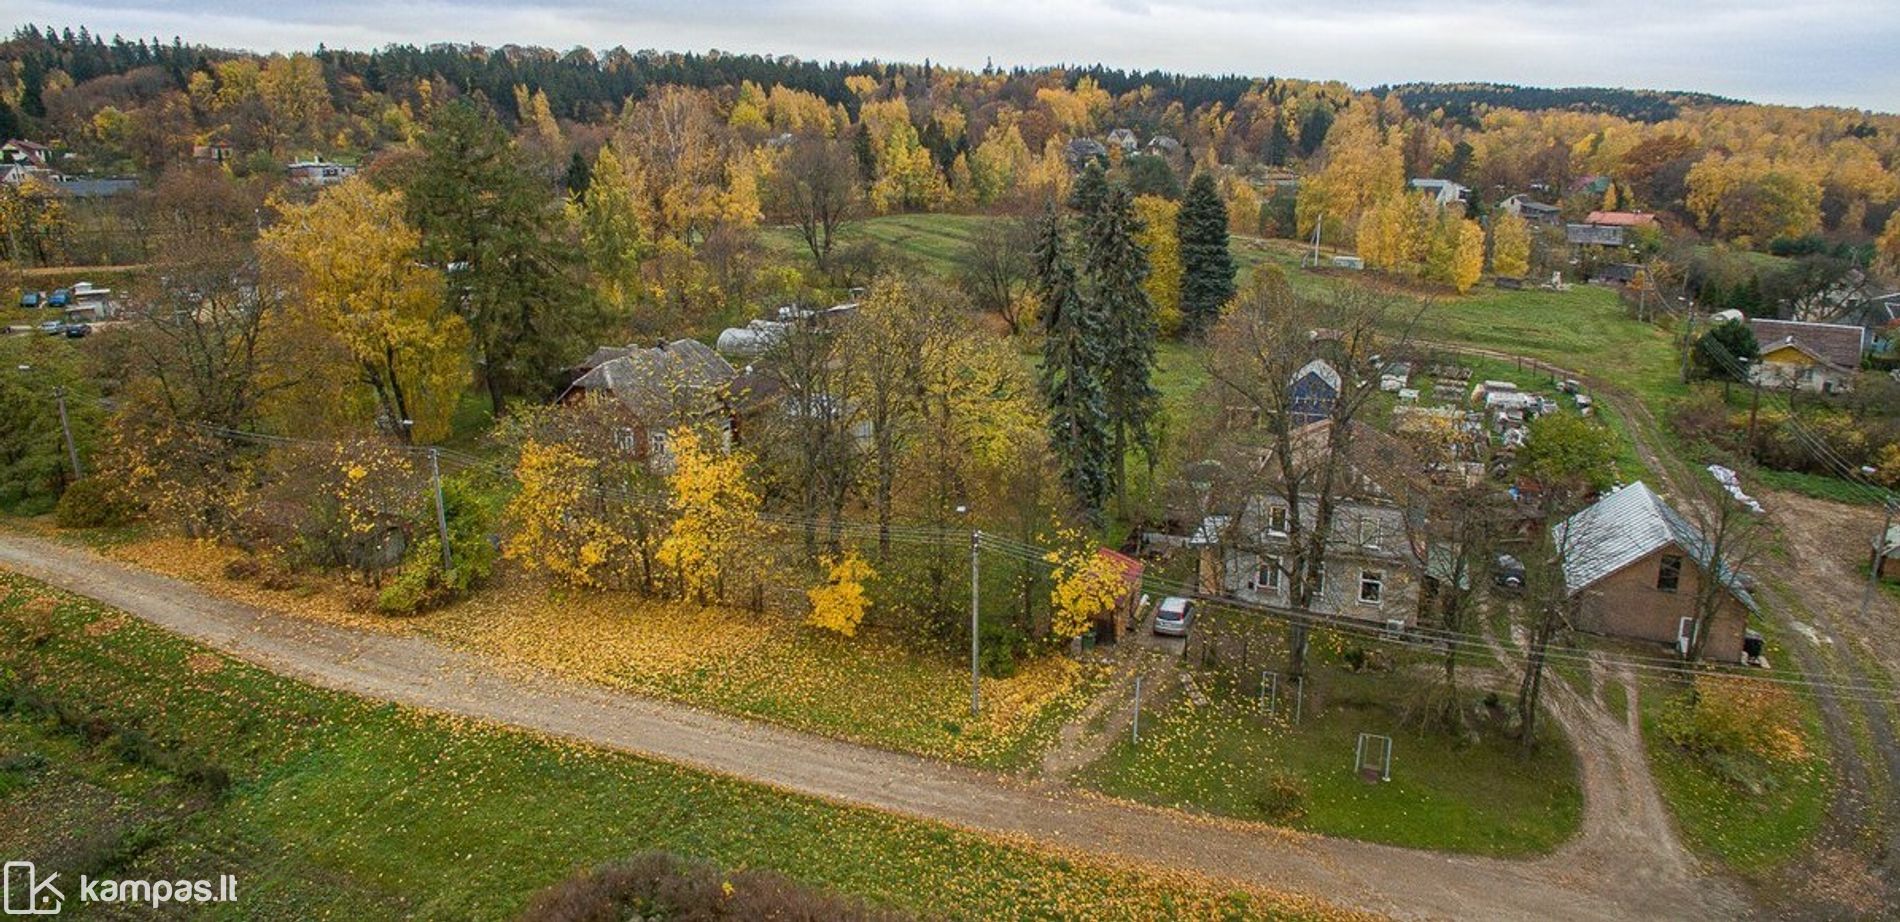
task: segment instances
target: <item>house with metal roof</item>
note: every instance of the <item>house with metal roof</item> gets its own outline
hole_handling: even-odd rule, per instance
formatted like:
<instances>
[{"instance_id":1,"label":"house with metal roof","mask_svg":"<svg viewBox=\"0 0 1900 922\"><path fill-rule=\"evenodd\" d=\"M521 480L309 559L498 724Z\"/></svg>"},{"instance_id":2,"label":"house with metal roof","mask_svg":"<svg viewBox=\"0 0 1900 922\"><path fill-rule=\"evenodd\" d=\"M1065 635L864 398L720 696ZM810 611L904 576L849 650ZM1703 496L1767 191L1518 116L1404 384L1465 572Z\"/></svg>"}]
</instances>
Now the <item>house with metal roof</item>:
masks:
<instances>
[{"instance_id":1,"label":"house with metal roof","mask_svg":"<svg viewBox=\"0 0 1900 922\"><path fill-rule=\"evenodd\" d=\"M1408 184L1411 189L1424 193L1433 199L1434 203L1441 208L1456 204L1464 204L1470 191L1468 187L1449 180L1429 178L1412 178Z\"/></svg>"},{"instance_id":2,"label":"house with metal roof","mask_svg":"<svg viewBox=\"0 0 1900 922\"><path fill-rule=\"evenodd\" d=\"M1539 225L1555 225L1561 222L1561 214L1558 206L1536 201L1525 193L1518 193L1506 198L1499 206L1503 211L1519 217L1532 224Z\"/></svg>"},{"instance_id":3,"label":"house with metal roof","mask_svg":"<svg viewBox=\"0 0 1900 922\"><path fill-rule=\"evenodd\" d=\"M1732 662L1741 661L1749 614L1759 609L1740 574L1718 559L1704 534L1640 480L1609 494L1552 528L1552 539L1562 556L1566 590L1576 606L1574 624L1580 630L1612 636L1679 646L1693 626L1699 587L1705 579L1720 579L1724 592L1702 650L1707 659Z\"/></svg>"},{"instance_id":4,"label":"house with metal roof","mask_svg":"<svg viewBox=\"0 0 1900 922\"><path fill-rule=\"evenodd\" d=\"M1628 234L1631 229L1659 226L1655 215L1641 212L1592 211L1583 222L1566 225L1566 236L1569 243L1575 246L1621 247L1630 242Z\"/></svg>"}]
</instances>

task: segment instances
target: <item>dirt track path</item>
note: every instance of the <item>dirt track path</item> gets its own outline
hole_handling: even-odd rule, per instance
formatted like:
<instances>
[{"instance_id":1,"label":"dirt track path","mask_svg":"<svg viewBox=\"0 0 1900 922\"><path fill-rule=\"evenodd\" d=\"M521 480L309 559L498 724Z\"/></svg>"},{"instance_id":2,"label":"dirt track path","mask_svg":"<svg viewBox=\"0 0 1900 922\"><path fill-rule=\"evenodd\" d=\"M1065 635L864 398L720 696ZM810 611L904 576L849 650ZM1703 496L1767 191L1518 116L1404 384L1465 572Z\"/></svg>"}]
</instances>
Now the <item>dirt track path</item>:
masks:
<instances>
[{"instance_id":1,"label":"dirt track path","mask_svg":"<svg viewBox=\"0 0 1900 922\"><path fill-rule=\"evenodd\" d=\"M1854 701L1821 689L1816 698L1836 767L1836 791L1828 806L1828 820L1811 854L1781 870L1763 890L1776 915L1789 918L1833 919L1868 914L1868 907L1891 907L1900 884L1900 788L1900 735L1892 708L1878 701ZM1771 607L1786 623L1802 612L1825 637L1846 629L1856 651L1843 656L1828 656L1818 645L1794 636L1787 644L1798 674L1863 686L1886 686L1900 674L1900 656L1887 641L1900 625L1900 606L1877 595L1866 618L1859 616L1860 586L1856 555L1870 552L1878 512L1777 491L1760 497L1788 546L1796 550L1785 563L1766 555L1754 568L1767 579ZM1647 434L1661 427L1647 406L1607 380L1499 350L1427 341L1429 348L1524 363L1527 368L1582 381L1622 417L1640 460L1670 494L1686 497L1676 478L1699 475L1674 456L1659 451ZM1865 723L1875 765L1865 765L1855 738L1855 716Z\"/></svg>"},{"instance_id":2,"label":"dirt track path","mask_svg":"<svg viewBox=\"0 0 1900 922\"><path fill-rule=\"evenodd\" d=\"M1300 834L1258 825L1207 819L1115 801L1071 790L1040 790L1020 779L836 741L553 678L503 676L469 656L427 639L376 634L312 622L217 597L201 588L41 539L0 532L0 566L102 601L171 631L312 684L402 704L524 728L732 776L838 802L866 806L991 834L1025 838L1123 860L1155 862L1286 891L1395 917L1491 920L1733 918L1748 910L1735 891L1686 867L1643 865L1590 847L1587 840L1544 859L1521 861L1452 856Z\"/></svg>"}]
</instances>

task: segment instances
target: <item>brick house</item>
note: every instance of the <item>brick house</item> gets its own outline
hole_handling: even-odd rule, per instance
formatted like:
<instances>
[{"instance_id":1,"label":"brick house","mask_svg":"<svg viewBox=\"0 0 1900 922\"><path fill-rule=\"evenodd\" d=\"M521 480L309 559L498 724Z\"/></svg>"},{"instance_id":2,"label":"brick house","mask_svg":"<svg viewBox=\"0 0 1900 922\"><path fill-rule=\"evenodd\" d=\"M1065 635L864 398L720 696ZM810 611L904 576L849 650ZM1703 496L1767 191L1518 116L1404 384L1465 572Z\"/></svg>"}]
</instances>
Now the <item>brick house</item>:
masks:
<instances>
[{"instance_id":1,"label":"brick house","mask_svg":"<svg viewBox=\"0 0 1900 922\"><path fill-rule=\"evenodd\" d=\"M1640 481L1613 492L1552 528L1552 539L1563 554L1566 588L1576 606L1573 625L1586 632L1676 646L1692 624L1701 580L1713 577L1723 579L1726 591L1711 623L1703 652L1708 660L1740 662L1749 615L1759 609L1740 578L1721 562L1712 562L1709 544L1701 532Z\"/></svg>"}]
</instances>

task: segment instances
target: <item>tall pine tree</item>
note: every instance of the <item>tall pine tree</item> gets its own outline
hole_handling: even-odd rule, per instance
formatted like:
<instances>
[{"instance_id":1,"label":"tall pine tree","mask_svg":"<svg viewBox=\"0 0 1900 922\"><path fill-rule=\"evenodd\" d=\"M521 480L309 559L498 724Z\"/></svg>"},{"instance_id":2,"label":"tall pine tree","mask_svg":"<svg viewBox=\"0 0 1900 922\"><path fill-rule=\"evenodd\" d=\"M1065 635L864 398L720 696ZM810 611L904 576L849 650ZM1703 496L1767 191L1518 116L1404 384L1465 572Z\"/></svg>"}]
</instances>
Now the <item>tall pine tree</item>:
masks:
<instances>
[{"instance_id":1,"label":"tall pine tree","mask_svg":"<svg viewBox=\"0 0 1900 922\"><path fill-rule=\"evenodd\" d=\"M1039 222L1034 260L1045 335L1039 381L1049 412L1051 444L1061 463L1064 483L1091 520L1097 520L1110 488L1109 441L1102 379L1104 328L1099 311L1082 299L1077 277L1065 247L1063 221L1052 205Z\"/></svg>"},{"instance_id":2,"label":"tall pine tree","mask_svg":"<svg viewBox=\"0 0 1900 922\"><path fill-rule=\"evenodd\" d=\"M1185 330L1192 334L1205 332L1218 320L1221 310L1234 297L1236 269L1229 247L1228 212L1211 174L1202 171L1194 177L1183 199L1176 222L1182 264L1181 303Z\"/></svg>"},{"instance_id":3,"label":"tall pine tree","mask_svg":"<svg viewBox=\"0 0 1900 922\"><path fill-rule=\"evenodd\" d=\"M1119 183L1105 187L1095 213L1083 216L1083 297L1102 317L1102 383L1111 438L1112 480L1119 512L1126 513L1126 453L1131 448L1139 448L1152 473L1156 450L1151 425L1159 404L1159 393L1151 382L1158 331L1154 307L1143 285L1150 271L1147 255L1135 239L1140 226L1129 191Z\"/></svg>"}]
</instances>

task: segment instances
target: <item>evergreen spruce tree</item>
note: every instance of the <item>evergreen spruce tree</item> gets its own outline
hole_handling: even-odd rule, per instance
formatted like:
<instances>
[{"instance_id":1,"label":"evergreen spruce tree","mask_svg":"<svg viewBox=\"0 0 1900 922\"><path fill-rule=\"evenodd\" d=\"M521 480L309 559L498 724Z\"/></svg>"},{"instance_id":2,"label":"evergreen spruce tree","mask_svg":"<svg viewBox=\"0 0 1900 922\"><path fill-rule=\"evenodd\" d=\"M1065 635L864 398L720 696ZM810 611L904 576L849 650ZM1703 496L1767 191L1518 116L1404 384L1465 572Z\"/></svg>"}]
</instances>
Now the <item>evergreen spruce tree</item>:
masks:
<instances>
[{"instance_id":1,"label":"evergreen spruce tree","mask_svg":"<svg viewBox=\"0 0 1900 922\"><path fill-rule=\"evenodd\" d=\"M584 202L591 180L591 167L587 160L577 151L572 154L563 178L563 185L570 197L577 201Z\"/></svg>"},{"instance_id":2,"label":"evergreen spruce tree","mask_svg":"<svg viewBox=\"0 0 1900 922\"><path fill-rule=\"evenodd\" d=\"M1221 310L1234 297L1236 269L1229 247L1228 214L1211 174L1203 172L1193 177L1176 220L1182 265L1181 302L1185 329L1191 333L1205 332L1218 320Z\"/></svg>"},{"instance_id":3,"label":"evergreen spruce tree","mask_svg":"<svg viewBox=\"0 0 1900 922\"><path fill-rule=\"evenodd\" d=\"M1091 160L1075 178L1068 203L1069 207L1078 213L1085 222L1100 211L1108 190L1108 182L1105 170L1098 161Z\"/></svg>"},{"instance_id":4,"label":"evergreen spruce tree","mask_svg":"<svg viewBox=\"0 0 1900 922\"><path fill-rule=\"evenodd\" d=\"M1061 464L1064 483L1092 521L1098 519L1109 489L1108 436L1101 372L1102 321L1099 312L1082 300L1075 271L1066 252L1062 218L1051 205L1039 223L1034 257L1037 288L1042 304L1042 322L1045 334L1039 381L1049 412L1051 444Z\"/></svg>"},{"instance_id":5,"label":"evergreen spruce tree","mask_svg":"<svg viewBox=\"0 0 1900 922\"><path fill-rule=\"evenodd\" d=\"M1118 184L1105 186L1096 212L1083 218L1083 300L1101 316L1101 378L1111 442L1112 480L1119 512L1126 514L1126 453L1132 447L1140 448L1151 473L1156 459L1151 425L1159 404L1159 393L1151 383L1158 331L1154 307L1143 286L1150 272L1147 255L1135 238L1141 227L1128 189Z\"/></svg>"},{"instance_id":6,"label":"evergreen spruce tree","mask_svg":"<svg viewBox=\"0 0 1900 922\"><path fill-rule=\"evenodd\" d=\"M1273 117L1272 124L1265 146L1263 157L1266 164L1273 167L1284 167L1293 143L1293 139L1287 130L1283 119L1276 112Z\"/></svg>"},{"instance_id":7,"label":"evergreen spruce tree","mask_svg":"<svg viewBox=\"0 0 1900 922\"><path fill-rule=\"evenodd\" d=\"M405 171L396 173L429 262L446 270L446 303L468 323L480 377L496 416L504 414L509 397L541 399L575 351L583 347L595 306L590 299L571 297L574 250L559 238L560 204L552 189L535 176L491 113L462 99L437 107L419 144L423 155Z\"/></svg>"}]
</instances>

